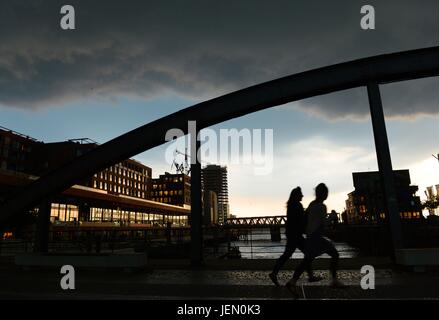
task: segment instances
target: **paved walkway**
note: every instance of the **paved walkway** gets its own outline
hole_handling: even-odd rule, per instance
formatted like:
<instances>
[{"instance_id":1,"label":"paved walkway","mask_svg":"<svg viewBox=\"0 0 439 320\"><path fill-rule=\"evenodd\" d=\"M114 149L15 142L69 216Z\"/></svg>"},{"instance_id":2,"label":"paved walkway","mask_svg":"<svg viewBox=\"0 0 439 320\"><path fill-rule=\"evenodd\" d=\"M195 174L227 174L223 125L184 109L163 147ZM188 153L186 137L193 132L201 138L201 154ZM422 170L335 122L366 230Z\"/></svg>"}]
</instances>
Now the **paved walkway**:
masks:
<instances>
[{"instance_id":1,"label":"paved walkway","mask_svg":"<svg viewBox=\"0 0 439 320\"><path fill-rule=\"evenodd\" d=\"M60 287L60 280L62 276L58 270L39 270L23 271L16 268L12 265L2 265L0 276L0 299L7 299L165 299L274 299L278 300L292 299L291 295L284 287L276 288L268 279L266 270L203 270L195 271L184 269L165 269L132 273L124 273L119 271L85 270L76 270L76 290L63 291ZM359 269L341 270L339 274L342 281L347 285L347 289L333 289L328 287L329 279L329 272L316 270L316 274L323 276L324 280L318 283L308 283L304 277L299 282L301 289L301 299L439 299L439 272L430 271L425 273L399 272L385 269L376 269L376 282L374 290L362 290L360 284L362 275ZM291 271L282 271L279 275L279 280L283 285L291 275Z\"/></svg>"}]
</instances>

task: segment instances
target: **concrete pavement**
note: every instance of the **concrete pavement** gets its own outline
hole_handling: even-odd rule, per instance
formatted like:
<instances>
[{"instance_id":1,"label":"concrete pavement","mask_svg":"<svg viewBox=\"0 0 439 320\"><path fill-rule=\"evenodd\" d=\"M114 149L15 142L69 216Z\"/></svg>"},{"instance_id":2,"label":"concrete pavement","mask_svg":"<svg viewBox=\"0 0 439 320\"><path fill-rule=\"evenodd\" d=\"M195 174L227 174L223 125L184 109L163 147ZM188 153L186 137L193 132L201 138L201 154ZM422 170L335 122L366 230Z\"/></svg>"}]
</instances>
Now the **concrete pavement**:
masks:
<instances>
[{"instance_id":1,"label":"concrete pavement","mask_svg":"<svg viewBox=\"0 0 439 320\"><path fill-rule=\"evenodd\" d=\"M219 270L212 269L196 270L181 267L172 269L171 264L161 269L157 268L130 273L106 270L75 269L76 290L61 290L60 281L63 275L56 269L35 270L25 271L19 269L10 263L2 263L0 277L0 299L144 299L153 300L214 299L224 300L235 299L268 299L281 300L294 298L284 287L275 287L268 278L268 270L247 269ZM328 286L330 278L328 271L316 269L315 273L323 277L323 281L316 283L308 283L303 275L299 282L301 299L439 299L439 271L430 271L423 273L416 273L408 271L398 271L383 267L375 269L375 290L363 290L360 285L361 277L360 269L344 269L339 272L340 279L348 286L344 289L333 289ZM280 271L279 280L282 285L292 276L292 270Z\"/></svg>"}]
</instances>

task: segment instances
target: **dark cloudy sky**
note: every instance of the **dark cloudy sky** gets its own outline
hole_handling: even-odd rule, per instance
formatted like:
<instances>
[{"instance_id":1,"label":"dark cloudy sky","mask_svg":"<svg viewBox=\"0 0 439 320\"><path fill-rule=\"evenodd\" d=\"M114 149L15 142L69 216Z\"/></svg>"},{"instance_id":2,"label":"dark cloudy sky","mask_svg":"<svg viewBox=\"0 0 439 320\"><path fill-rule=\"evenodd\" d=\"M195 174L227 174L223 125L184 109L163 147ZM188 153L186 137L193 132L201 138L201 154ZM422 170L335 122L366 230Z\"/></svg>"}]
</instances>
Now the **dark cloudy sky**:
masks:
<instances>
[{"instance_id":1,"label":"dark cloudy sky","mask_svg":"<svg viewBox=\"0 0 439 320\"><path fill-rule=\"evenodd\" d=\"M378 54L439 45L439 1L309 1L111 1L46 1L0 0L0 125L49 141L85 136L103 142L137 126L192 104L241 88L278 77L326 65ZM292 186L302 185L309 201L313 186L321 181L327 182L334 194L327 202L338 210L343 208L347 192L352 190L351 172L377 169L365 90L361 88L297 102L224 123L214 128L272 128L274 132L274 165L272 175L254 176L251 169L230 165L231 210L236 214L242 215L283 213L283 205ZM422 196L424 186L439 183L439 167L430 154L439 152L436 136L439 90L439 79L425 79L383 86L382 91L394 164L395 168L410 168L413 182L420 185ZM137 157L152 166L154 176L170 168L163 160L163 148L156 148ZM360 27L360 7L365 4L374 5L376 12L376 30L363 31ZM64 31L60 29L60 8L65 4L73 5L76 12L76 30Z\"/></svg>"}]
</instances>

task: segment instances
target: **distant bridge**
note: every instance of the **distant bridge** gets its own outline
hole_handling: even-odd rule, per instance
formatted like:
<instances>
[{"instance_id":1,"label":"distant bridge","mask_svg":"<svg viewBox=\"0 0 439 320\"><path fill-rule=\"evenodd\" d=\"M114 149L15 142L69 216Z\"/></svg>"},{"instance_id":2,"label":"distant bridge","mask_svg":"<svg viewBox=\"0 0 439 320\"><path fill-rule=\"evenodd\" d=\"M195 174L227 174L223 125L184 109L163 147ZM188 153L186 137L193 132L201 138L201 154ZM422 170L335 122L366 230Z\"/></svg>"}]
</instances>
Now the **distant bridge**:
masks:
<instances>
[{"instance_id":1,"label":"distant bridge","mask_svg":"<svg viewBox=\"0 0 439 320\"><path fill-rule=\"evenodd\" d=\"M226 226L266 226L281 225L285 225L286 221L286 216L263 216L259 217L252 217L232 218L226 219Z\"/></svg>"}]
</instances>

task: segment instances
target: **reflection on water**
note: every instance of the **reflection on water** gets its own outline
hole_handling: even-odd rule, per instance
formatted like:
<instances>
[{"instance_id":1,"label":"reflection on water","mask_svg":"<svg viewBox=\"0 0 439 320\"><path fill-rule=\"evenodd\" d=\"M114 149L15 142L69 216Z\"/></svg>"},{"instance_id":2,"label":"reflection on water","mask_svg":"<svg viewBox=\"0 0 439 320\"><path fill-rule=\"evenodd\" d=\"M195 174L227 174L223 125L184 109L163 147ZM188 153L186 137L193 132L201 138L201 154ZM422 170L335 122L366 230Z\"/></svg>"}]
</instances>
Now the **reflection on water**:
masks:
<instances>
[{"instance_id":1,"label":"reflection on water","mask_svg":"<svg viewBox=\"0 0 439 320\"><path fill-rule=\"evenodd\" d=\"M286 244L286 238L282 230L280 242L271 242L270 230L266 229L253 229L248 235L246 240L233 241L230 245L239 247L239 251L241 252L241 257L245 259L278 259L283 252ZM358 250L345 243L341 243L333 242L340 255L340 258L355 258L358 254ZM300 259L304 257L301 251L297 249L293 255L293 259ZM325 258L329 258L328 254L325 254L319 257Z\"/></svg>"}]
</instances>

